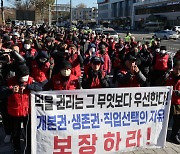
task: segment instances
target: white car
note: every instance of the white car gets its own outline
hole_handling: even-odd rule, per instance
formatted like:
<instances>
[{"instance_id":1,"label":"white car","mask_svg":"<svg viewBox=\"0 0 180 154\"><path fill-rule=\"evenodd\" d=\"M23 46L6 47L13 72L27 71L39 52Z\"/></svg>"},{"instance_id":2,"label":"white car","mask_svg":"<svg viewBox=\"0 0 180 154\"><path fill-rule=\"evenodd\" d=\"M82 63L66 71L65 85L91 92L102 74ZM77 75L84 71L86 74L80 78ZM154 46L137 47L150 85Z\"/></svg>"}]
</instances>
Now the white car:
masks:
<instances>
[{"instance_id":1,"label":"white car","mask_svg":"<svg viewBox=\"0 0 180 154\"><path fill-rule=\"evenodd\" d=\"M154 36L157 38L168 40L169 39L178 39L179 38L179 34L177 32L170 30L160 30L162 31L155 32Z\"/></svg>"},{"instance_id":2,"label":"white car","mask_svg":"<svg viewBox=\"0 0 180 154\"><path fill-rule=\"evenodd\" d=\"M106 29L104 30L103 31L104 36L105 35L109 35L109 37L115 38L114 39L117 43L119 39L118 33L113 29Z\"/></svg>"},{"instance_id":3,"label":"white car","mask_svg":"<svg viewBox=\"0 0 180 154\"><path fill-rule=\"evenodd\" d=\"M103 28L97 28L95 29L94 30L96 34L101 34L103 32Z\"/></svg>"},{"instance_id":4,"label":"white car","mask_svg":"<svg viewBox=\"0 0 180 154\"><path fill-rule=\"evenodd\" d=\"M180 26L174 26L172 30L177 32L180 33Z\"/></svg>"}]
</instances>

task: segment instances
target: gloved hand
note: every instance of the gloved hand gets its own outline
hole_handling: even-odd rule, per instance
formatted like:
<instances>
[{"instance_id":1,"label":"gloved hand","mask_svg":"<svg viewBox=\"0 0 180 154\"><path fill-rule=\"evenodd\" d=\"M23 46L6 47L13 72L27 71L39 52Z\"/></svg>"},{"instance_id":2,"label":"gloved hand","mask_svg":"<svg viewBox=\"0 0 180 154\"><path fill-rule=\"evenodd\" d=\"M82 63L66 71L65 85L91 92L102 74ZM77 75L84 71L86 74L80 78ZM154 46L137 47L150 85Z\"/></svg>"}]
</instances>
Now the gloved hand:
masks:
<instances>
[{"instance_id":1,"label":"gloved hand","mask_svg":"<svg viewBox=\"0 0 180 154\"><path fill-rule=\"evenodd\" d=\"M176 96L180 97L180 91L176 90L175 93Z\"/></svg>"},{"instance_id":2,"label":"gloved hand","mask_svg":"<svg viewBox=\"0 0 180 154\"><path fill-rule=\"evenodd\" d=\"M100 79L104 78L102 76L102 71L98 71L98 78Z\"/></svg>"}]
</instances>

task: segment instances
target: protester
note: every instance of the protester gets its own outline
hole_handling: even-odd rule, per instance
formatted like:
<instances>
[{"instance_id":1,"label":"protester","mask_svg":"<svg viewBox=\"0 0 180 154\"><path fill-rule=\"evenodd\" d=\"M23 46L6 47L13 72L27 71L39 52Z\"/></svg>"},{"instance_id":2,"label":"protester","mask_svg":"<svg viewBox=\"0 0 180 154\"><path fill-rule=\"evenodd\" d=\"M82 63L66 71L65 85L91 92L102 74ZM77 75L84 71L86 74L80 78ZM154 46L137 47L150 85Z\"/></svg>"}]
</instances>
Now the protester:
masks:
<instances>
[{"instance_id":1,"label":"protester","mask_svg":"<svg viewBox=\"0 0 180 154\"><path fill-rule=\"evenodd\" d=\"M101 68L102 62L103 64L101 57L99 57L95 56L91 58L90 66L88 70L88 72L86 72L83 74L82 83L82 88L86 89L99 88L106 88L110 87L109 82L109 80L105 73Z\"/></svg>"},{"instance_id":2,"label":"protester","mask_svg":"<svg viewBox=\"0 0 180 154\"><path fill-rule=\"evenodd\" d=\"M73 75L77 76L79 79L81 75L81 66L83 63L83 59L80 53L80 50L73 44L71 44L67 47L69 48L68 51L68 55L66 59L67 60L71 63L72 67L72 71L71 69Z\"/></svg>"},{"instance_id":3,"label":"protester","mask_svg":"<svg viewBox=\"0 0 180 154\"><path fill-rule=\"evenodd\" d=\"M43 86L48 82L49 72L50 74L49 70L50 72L50 63L48 62L49 58L48 53L45 51L39 51L35 59L35 61L34 59L31 63L30 74L36 82L37 82Z\"/></svg>"},{"instance_id":4,"label":"protester","mask_svg":"<svg viewBox=\"0 0 180 154\"><path fill-rule=\"evenodd\" d=\"M73 74L72 73L72 66L70 62L68 61L63 61L61 64L59 73L55 75L53 75L50 81L44 86L44 90L71 90L80 89L81 86L79 81L78 77Z\"/></svg>"},{"instance_id":5,"label":"protester","mask_svg":"<svg viewBox=\"0 0 180 154\"><path fill-rule=\"evenodd\" d=\"M119 71L118 78L117 76L118 87L139 87L145 83L147 79L146 78L139 69L136 63L137 58L136 57L134 53L128 53L125 58L124 63L124 67L123 65Z\"/></svg>"},{"instance_id":6,"label":"protester","mask_svg":"<svg viewBox=\"0 0 180 154\"><path fill-rule=\"evenodd\" d=\"M7 84L8 84L8 88L6 89L4 89L0 92L4 95L8 95L8 104L7 102L8 113L10 117L12 126L12 137L14 149L14 152L18 154L20 153L21 146L20 143L21 127L21 123L23 123L24 128L28 128L25 130L28 130L28 137L27 139L29 144L27 145L30 146L30 123L27 122L30 120L29 113L30 115L30 103L29 105L30 92L31 90L38 91L42 90L42 89L37 83L33 81L33 78L29 76L29 68L25 65L19 65L16 70L16 75L13 77L8 79Z\"/></svg>"},{"instance_id":7,"label":"protester","mask_svg":"<svg viewBox=\"0 0 180 154\"><path fill-rule=\"evenodd\" d=\"M159 39L155 38L149 42L136 41L136 38L134 37L128 32L124 39L120 38L118 43L110 34L106 35L89 30L73 28L60 28L56 26L48 26L44 24L38 28L35 26L30 26L6 28L4 26L0 31L0 67L3 62L5 62L2 68L0 84L1 113L3 116L3 124L7 136L4 139L5 143L9 142L12 134L12 137L15 149L19 150L19 124L22 120L26 126L28 116L30 114L28 101L30 90L44 90L75 90L81 88L81 82L83 89L101 88L118 87L130 87L151 86L170 85L174 86L171 110L174 109L179 110L176 108L178 105L178 77L177 72L179 64L179 50L173 58L169 54L165 46L161 46L161 42ZM29 109L20 116L12 114L12 108L11 104L16 105L19 107L17 101L23 104ZM171 112L175 121L173 125L172 141L178 141L176 137L179 126L174 124L179 122L178 121L177 115ZM25 101L19 100L16 95L26 97ZM28 81L22 82L18 79L24 79L25 76ZM12 127L6 122L13 120ZM173 72L169 73L174 62ZM18 118L20 121L16 122Z\"/></svg>"},{"instance_id":8,"label":"protester","mask_svg":"<svg viewBox=\"0 0 180 154\"><path fill-rule=\"evenodd\" d=\"M102 66L102 69L106 75L109 74L110 74L111 70L111 60L108 54L108 52L106 46L102 44L101 46L100 44L99 51L98 50L97 55L103 58L104 62L104 64L102 64L101 68Z\"/></svg>"},{"instance_id":9,"label":"protester","mask_svg":"<svg viewBox=\"0 0 180 154\"><path fill-rule=\"evenodd\" d=\"M147 45L145 44L143 44L142 48L139 53L140 58L141 62L141 65L140 63L139 68L143 74L144 74L147 79L148 82L145 82L148 84L144 86L150 86L150 73L151 69L150 71L152 64L153 57L152 55L148 49Z\"/></svg>"},{"instance_id":10,"label":"protester","mask_svg":"<svg viewBox=\"0 0 180 154\"><path fill-rule=\"evenodd\" d=\"M173 117L173 123L172 127L171 138L170 136L171 141L177 144L180 144L179 132L180 128L180 60L179 60L174 63L173 71L170 74L165 83L166 86L173 86L173 91L171 103L171 106L169 118L169 123Z\"/></svg>"},{"instance_id":11,"label":"protester","mask_svg":"<svg viewBox=\"0 0 180 154\"><path fill-rule=\"evenodd\" d=\"M167 77L169 72L172 67L172 62L171 58L167 53L167 51L166 46L162 46L160 47L160 51L158 54L157 52L155 56L154 56L152 64L153 70L151 77L151 85L154 86L159 86L163 85L165 80Z\"/></svg>"}]
</instances>

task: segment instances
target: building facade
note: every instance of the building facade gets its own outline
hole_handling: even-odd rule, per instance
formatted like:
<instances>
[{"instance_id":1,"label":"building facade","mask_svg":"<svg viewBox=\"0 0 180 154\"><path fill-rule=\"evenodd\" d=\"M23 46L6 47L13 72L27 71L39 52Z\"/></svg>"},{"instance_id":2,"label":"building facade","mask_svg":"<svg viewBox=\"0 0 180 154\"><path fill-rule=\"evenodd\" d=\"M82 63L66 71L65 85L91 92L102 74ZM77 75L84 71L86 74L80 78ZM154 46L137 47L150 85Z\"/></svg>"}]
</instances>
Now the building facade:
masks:
<instances>
[{"instance_id":1,"label":"building facade","mask_svg":"<svg viewBox=\"0 0 180 154\"><path fill-rule=\"evenodd\" d=\"M113 24L130 26L130 21L132 13L132 7L134 2L135 4L136 0L97 0L98 6L98 18L99 22L108 21L114 22L113 23Z\"/></svg>"},{"instance_id":2,"label":"building facade","mask_svg":"<svg viewBox=\"0 0 180 154\"><path fill-rule=\"evenodd\" d=\"M180 0L140 0L133 4L132 21L131 25L134 27L138 27L142 23L147 23L150 16L155 18L151 20L157 21L156 22L162 19L164 19L164 25L165 23L167 27L171 27L176 25L180 25Z\"/></svg>"},{"instance_id":3,"label":"building facade","mask_svg":"<svg viewBox=\"0 0 180 154\"><path fill-rule=\"evenodd\" d=\"M98 20L101 21L110 21L115 24L120 25L127 26L131 26L132 28L136 28L139 26L143 25L150 16L154 16L158 20L159 17L161 21L162 20L166 20L165 23L170 27L176 25L180 25L180 0L97 0L98 6Z\"/></svg>"},{"instance_id":4,"label":"building facade","mask_svg":"<svg viewBox=\"0 0 180 154\"><path fill-rule=\"evenodd\" d=\"M93 8L73 8L72 11L72 19L75 21L82 21L84 23L95 22L97 21L98 13L98 9L95 7L91 7Z\"/></svg>"},{"instance_id":5,"label":"building facade","mask_svg":"<svg viewBox=\"0 0 180 154\"><path fill-rule=\"evenodd\" d=\"M61 22L65 22L69 21L70 15L70 5L68 4L57 4L55 5L51 5L49 9L50 9L49 16L49 22L54 21Z\"/></svg>"}]
</instances>

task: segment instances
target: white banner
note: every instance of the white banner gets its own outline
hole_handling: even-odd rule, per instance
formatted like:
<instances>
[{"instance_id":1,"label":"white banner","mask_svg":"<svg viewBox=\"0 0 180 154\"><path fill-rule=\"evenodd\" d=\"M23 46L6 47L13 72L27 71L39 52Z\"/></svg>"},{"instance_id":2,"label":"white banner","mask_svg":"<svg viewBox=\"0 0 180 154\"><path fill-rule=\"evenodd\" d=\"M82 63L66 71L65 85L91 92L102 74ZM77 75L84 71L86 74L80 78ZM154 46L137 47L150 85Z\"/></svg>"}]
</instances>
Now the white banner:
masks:
<instances>
[{"instance_id":1,"label":"white banner","mask_svg":"<svg viewBox=\"0 0 180 154\"><path fill-rule=\"evenodd\" d=\"M165 146L169 111L172 91L172 87L145 87L143 88L119 88L97 89L65 91L48 91L36 93L35 92L31 94L31 107L32 111L31 115L32 131L32 154L95 154L116 153L130 151L140 148L159 148Z\"/></svg>"}]
</instances>

